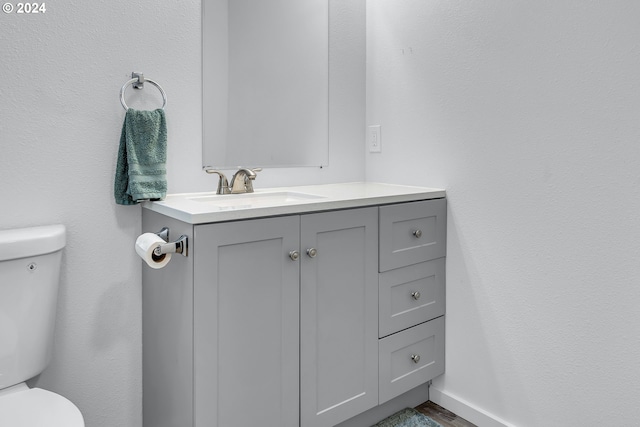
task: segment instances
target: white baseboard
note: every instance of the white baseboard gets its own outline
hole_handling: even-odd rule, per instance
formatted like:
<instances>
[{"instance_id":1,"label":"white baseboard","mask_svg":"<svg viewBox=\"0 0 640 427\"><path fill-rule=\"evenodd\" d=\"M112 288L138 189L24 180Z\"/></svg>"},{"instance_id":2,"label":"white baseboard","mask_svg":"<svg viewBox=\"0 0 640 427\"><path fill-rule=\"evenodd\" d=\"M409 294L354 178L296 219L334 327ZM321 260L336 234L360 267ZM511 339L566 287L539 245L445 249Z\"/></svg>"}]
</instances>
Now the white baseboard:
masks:
<instances>
[{"instance_id":1,"label":"white baseboard","mask_svg":"<svg viewBox=\"0 0 640 427\"><path fill-rule=\"evenodd\" d=\"M440 390L432 386L429 390L429 400L441 406L472 423L480 427L518 427L513 424L509 423L490 413L456 396L445 391Z\"/></svg>"}]
</instances>

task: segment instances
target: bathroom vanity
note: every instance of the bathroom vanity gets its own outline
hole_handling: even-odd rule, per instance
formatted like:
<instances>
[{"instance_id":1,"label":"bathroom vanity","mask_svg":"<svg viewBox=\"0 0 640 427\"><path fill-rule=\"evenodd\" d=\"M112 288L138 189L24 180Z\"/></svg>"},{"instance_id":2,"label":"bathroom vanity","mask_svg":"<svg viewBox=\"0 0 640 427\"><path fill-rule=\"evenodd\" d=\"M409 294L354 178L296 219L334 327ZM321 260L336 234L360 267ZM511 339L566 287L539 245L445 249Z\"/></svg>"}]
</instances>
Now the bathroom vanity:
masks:
<instances>
[{"instance_id":1,"label":"bathroom vanity","mask_svg":"<svg viewBox=\"0 0 640 427\"><path fill-rule=\"evenodd\" d=\"M261 190L241 195L191 194L170 195L163 201L144 204L142 230L149 233L168 226L171 239L184 234L189 236L188 257L176 256L162 269L143 268L143 388L144 426L150 427L228 427L257 425L279 427L329 427L337 425L370 425L416 399L426 400L426 382L444 371L445 258L446 250L446 202L444 190L368 183L351 183Z\"/></svg>"}]
</instances>

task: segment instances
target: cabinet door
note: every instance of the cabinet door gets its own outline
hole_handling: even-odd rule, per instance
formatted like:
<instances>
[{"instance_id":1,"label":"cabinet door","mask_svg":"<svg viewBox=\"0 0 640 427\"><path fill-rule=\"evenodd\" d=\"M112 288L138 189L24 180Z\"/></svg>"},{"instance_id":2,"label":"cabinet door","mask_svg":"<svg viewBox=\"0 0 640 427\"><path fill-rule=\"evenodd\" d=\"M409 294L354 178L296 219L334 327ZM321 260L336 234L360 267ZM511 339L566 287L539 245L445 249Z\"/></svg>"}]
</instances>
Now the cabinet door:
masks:
<instances>
[{"instance_id":1,"label":"cabinet door","mask_svg":"<svg viewBox=\"0 0 640 427\"><path fill-rule=\"evenodd\" d=\"M293 216L197 226L195 230L194 341L194 407L196 427L227 427L268 426L297 427L299 422L299 261L292 260L288 252L299 249L299 216Z\"/></svg>"},{"instance_id":2,"label":"cabinet door","mask_svg":"<svg viewBox=\"0 0 640 427\"><path fill-rule=\"evenodd\" d=\"M301 427L330 427L378 405L378 342L377 319L378 312L377 255L378 233L377 208L366 208L305 215L301 217L301 320L300 378L301 382Z\"/></svg>"}]
</instances>

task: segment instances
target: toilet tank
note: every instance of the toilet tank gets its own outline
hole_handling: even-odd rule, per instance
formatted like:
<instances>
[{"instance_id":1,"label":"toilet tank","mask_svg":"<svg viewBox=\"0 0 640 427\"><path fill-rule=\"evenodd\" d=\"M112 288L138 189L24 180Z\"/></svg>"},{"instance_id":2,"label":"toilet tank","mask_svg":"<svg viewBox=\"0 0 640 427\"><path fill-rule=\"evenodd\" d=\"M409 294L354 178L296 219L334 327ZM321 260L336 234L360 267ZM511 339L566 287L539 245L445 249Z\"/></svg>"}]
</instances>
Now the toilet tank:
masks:
<instances>
[{"instance_id":1,"label":"toilet tank","mask_svg":"<svg viewBox=\"0 0 640 427\"><path fill-rule=\"evenodd\" d=\"M0 389L22 382L39 374L48 364L51 357L62 251L66 242L65 229L63 225L46 226L6 230L0 230Z\"/></svg>"}]
</instances>

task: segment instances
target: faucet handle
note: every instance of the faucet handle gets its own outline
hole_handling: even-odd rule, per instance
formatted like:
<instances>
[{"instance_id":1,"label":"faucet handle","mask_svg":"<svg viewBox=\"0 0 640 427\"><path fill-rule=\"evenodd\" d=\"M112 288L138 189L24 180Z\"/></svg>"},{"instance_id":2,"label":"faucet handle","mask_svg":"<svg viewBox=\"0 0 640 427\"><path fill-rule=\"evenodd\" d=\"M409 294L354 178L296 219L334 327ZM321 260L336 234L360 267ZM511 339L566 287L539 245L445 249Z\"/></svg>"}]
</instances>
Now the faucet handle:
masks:
<instances>
[{"instance_id":1,"label":"faucet handle","mask_svg":"<svg viewBox=\"0 0 640 427\"><path fill-rule=\"evenodd\" d=\"M256 172L258 172L262 171L262 168L257 167L259 168L248 169L248 167L246 170L252 173L246 174L245 177L245 181L246 191L247 193L251 193L254 191L252 181L255 180L256 176Z\"/></svg>"},{"instance_id":2,"label":"faucet handle","mask_svg":"<svg viewBox=\"0 0 640 427\"><path fill-rule=\"evenodd\" d=\"M244 172L245 175L251 179L254 179L256 175L256 171L257 172L263 171L261 167L253 168L245 168L247 167L238 166L238 171L236 172Z\"/></svg>"},{"instance_id":3,"label":"faucet handle","mask_svg":"<svg viewBox=\"0 0 640 427\"><path fill-rule=\"evenodd\" d=\"M205 169L205 172L209 174L217 174L219 177L218 185L217 189L216 194L228 194L230 193L228 181L226 177L223 172L209 168L210 169Z\"/></svg>"}]
</instances>

